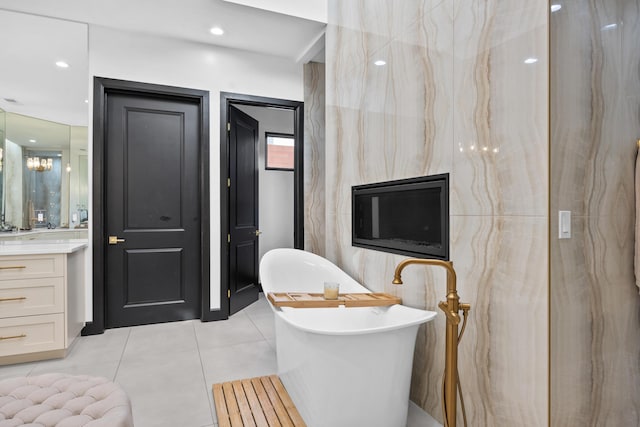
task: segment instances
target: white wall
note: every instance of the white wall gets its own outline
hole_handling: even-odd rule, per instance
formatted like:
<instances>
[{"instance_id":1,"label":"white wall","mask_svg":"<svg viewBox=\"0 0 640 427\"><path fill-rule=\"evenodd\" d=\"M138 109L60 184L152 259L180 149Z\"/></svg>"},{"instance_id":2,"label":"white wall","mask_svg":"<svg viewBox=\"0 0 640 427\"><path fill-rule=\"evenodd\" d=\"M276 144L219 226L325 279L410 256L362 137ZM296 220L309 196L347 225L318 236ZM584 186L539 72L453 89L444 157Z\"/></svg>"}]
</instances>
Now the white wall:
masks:
<instances>
[{"instance_id":1,"label":"white wall","mask_svg":"<svg viewBox=\"0 0 640 427\"><path fill-rule=\"evenodd\" d=\"M259 160L258 164L259 176L259 228L262 232L259 241L259 259L268 251L275 248L294 248L294 176L293 171L265 170L265 132L271 132L289 134L294 134L294 113L290 110L280 110L263 107L247 106L237 106L243 111L248 114L259 122Z\"/></svg>"},{"instance_id":2,"label":"white wall","mask_svg":"<svg viewBox=\"0 0 640 427\"><path fill-rule=\"evenodd\" d=\"M302 66L286 59L219 47L114 30L97 26L89 26L89 67L91 80L95 76L200 89L210 91L210 147L211 265L211 309L220 308L220 209L219 178L220 152L219 145L220 91L296 100L303 100L303 87ZM91 304L92 295L89 283L87 295L88 321L92 318Z\"/></svg>"}]
</instances>

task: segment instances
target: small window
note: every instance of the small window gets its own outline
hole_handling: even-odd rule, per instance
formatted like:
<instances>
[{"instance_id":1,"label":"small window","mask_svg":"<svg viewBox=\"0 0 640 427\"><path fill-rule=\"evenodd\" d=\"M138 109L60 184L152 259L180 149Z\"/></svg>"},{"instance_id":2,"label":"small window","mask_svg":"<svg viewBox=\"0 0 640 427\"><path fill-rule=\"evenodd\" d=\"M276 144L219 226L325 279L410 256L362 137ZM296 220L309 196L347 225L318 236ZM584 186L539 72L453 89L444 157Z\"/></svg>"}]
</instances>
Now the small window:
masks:
<instances>
[{"instance_id":1,"label":"small window","mask_svg":"<svg viewBox=\"0 0 640 427\"><path fill-rule=\"evenodd\" d=\"M281 170L294 171L294 149L295 141L293 135L265 132L266 148L266 170Z\"/></svg>"}]
</instances>

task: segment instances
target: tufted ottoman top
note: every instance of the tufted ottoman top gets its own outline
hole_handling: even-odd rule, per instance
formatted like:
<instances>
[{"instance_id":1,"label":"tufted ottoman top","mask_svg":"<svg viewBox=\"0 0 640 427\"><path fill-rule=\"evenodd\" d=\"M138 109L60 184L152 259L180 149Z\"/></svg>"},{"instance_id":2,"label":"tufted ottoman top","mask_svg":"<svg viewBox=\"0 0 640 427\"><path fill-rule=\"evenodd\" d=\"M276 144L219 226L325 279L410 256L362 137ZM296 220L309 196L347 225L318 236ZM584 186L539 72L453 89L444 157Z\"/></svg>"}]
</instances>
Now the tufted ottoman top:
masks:
<instances>
[{"instance_id":1,"label":"tufted ottoman top","mask_svg":"<svg viewBox=\"0 0 640 427\"><path fill-rule=\"evenodd\" d=\"M77 376L62 374L47 374L38 376L11 378L0 380L0 427L14 427L18 426L43 427L133 427L131 408L129 399L125 392L117 385L105 378L82 375Z\"/></svg>"}]
</instances>

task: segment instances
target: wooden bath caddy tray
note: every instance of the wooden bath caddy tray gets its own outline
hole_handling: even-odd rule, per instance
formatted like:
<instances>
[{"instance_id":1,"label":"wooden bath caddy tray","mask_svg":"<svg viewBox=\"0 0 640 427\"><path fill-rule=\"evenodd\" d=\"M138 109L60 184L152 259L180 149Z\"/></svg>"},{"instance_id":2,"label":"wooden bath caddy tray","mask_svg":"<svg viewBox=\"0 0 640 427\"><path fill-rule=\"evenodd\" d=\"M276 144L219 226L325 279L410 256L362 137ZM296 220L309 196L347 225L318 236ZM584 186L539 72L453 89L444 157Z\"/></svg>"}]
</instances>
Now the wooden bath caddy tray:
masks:
<instances>
[{"instance_id":1,"label":"wooden bath caddy tray","mask_svg":"<svg viewBox=\"0 0 640 427\"><path fill-rule=\"evenodd\" d=\"M351 293L339 294L338 299L334 300L328 300L324 298L324 294L318 293L288 292L290 293L268 293L268 299L276 307L312 308L331 307L337 307L343 305L347 307L384 306L388 306L401 303L401 299L392 295L385 293Z\"/></svg>"}]
</instances>

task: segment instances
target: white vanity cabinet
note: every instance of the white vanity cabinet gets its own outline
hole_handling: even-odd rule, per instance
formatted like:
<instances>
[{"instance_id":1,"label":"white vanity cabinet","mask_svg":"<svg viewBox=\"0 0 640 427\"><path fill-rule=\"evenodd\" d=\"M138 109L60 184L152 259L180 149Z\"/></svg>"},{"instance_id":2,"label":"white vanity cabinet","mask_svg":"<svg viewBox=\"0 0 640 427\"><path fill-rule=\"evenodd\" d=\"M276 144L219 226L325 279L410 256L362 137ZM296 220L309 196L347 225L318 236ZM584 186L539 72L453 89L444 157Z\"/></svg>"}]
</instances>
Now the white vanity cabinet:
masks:
<instances>
[{"instance_id":1,"label":"white vanity cabinet","mask_svg":"<svg viewBox=\"0 0 640 427\"><path fill-rule=\"evenodd\" d=\"M7 243L0 246L0 365L53 358L65 357L67 351L84 326L84 282L85 258L84 249L87 243L52 243L36 244L15 242L12 246Z\"/></svg>"}]
</instances>

